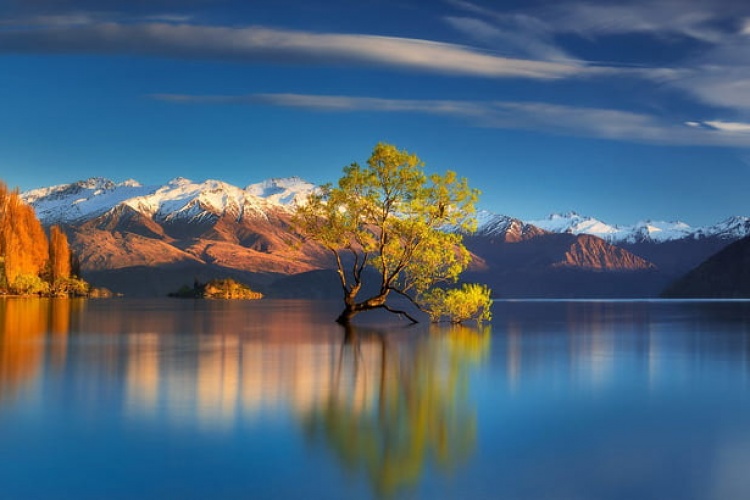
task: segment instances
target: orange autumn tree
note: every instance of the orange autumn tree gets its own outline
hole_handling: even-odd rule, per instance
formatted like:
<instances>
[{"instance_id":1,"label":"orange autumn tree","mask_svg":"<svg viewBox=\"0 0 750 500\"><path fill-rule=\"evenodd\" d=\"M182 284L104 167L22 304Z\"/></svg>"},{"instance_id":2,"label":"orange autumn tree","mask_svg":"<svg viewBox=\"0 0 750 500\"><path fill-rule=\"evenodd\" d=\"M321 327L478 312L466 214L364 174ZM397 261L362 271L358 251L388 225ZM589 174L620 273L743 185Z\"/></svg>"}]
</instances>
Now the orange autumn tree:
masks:
<instances>
[{"instance_id":1,"label":"orange autumn tree","mask_svg":"<svg viewBox=\"0 0 750 500\"><path fill-rule=\"evenodd\" d=\"M71 254L66 235L59 227L53 226L50 231L51 242L48 238L32 207L24 203L18 190L9 191L6 185L0 181L0 290L24 294L44 294L48 293L77 294L82 290L80 281L71 277Z\"/></svg>"},{"instance_id":2,"label":"orange autumn tree","mask_svg":"<svg viewBox=\"0 0 750 500\"><path fill-rule=\"evenodd\" d=\"M63 231L57 226L51 226L50 231L49 258L50 275L51 282L55 283L59 280L69 278L71 274L71 254L68 243L67 237Z\"/></svg>"},{"instance_id":3,"label":"orange autumn tree","mask_svg":"<svg viewBox=\"0 0 750 500\"><path fill-rule=\"evenodd\" d=\"M0 240L0 251L4 259L4 273L8 285L12 286L20 277L33 276L39 277L44 270L48 259L48 243L46 235L32 208L24 203L21 199L18 190L10 192L3 183L0 187Z\"/></svg>"}]
</instances>

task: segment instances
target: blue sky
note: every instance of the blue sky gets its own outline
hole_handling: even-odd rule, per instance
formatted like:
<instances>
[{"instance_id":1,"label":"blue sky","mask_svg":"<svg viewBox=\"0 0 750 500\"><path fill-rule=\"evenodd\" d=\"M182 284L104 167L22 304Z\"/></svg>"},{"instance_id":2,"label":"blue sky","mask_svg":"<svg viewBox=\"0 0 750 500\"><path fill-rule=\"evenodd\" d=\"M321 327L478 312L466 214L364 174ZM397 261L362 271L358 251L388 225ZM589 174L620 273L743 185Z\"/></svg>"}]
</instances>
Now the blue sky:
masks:
<instances>
[{"instance_id":1,"label":"blue sky","mask_svg":"<svg viewBox=\"0 0 750 500\"><path fill-rule=\"evenodd\" d=\"M159 185L178 175L197 180L216 178L241 186L270 177L298 175L314 182L336 181L344 164L365 161L376 141L387 141L420 155L430 171L456 170L482 191L481 207L525 219L541 218L552 212L575 210L619 225L647 218L709 224L731 215L750 215L750 3L730 0L490 2L477 0L250 1L198 0L7 0L0 9L0 178L22 190L97 176Z\"/></svg>"}]
</instances>

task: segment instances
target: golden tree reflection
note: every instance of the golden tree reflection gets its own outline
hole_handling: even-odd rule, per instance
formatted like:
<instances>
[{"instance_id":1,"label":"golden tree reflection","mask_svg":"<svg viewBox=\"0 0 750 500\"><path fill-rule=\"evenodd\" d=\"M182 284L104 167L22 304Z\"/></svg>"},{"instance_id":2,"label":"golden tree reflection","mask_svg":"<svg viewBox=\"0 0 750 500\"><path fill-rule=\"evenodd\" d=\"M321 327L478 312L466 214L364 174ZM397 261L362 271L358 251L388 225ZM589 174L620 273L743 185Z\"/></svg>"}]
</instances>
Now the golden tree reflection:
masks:
<instances>
[{"instance_id":1,"label":"golden tree reflection","mask_svg":"<svg viewBox=\"0 0 750 500\"><path fill-rule=\"evenodd\" d=\"M386 496L417 483L425 468L432 461L445 470L451 470L470 456L475 446L476 428L476 412L468 396L468 379L470 368L481 362L489 352L490 330L455 326L448 328L433 327L429 335L421 337L410 345L404 341L403 332L398 338L382 332L354 327L347 327L341 349L332 392L306 419L306 429L312 438L322 438L336 453L347 470L353 473L364 471L377 494Z\"/></svg>"},{"instance_id":2,"label":"golden tree reflection","mask_svg":"<svg viewBox=\"0 0 750 500\"><path fill-rule=\"evenodd\" d=\"M74 299L0 298L0 402L12 396L22 387L36 380L42 371L47 356L53 367L60 369L64 365L67 351L67 337L70 331L72 314L81 310L85 301ZM47 344L44 339L48 334L52 340Z\"/></svg>"}]
</instances>

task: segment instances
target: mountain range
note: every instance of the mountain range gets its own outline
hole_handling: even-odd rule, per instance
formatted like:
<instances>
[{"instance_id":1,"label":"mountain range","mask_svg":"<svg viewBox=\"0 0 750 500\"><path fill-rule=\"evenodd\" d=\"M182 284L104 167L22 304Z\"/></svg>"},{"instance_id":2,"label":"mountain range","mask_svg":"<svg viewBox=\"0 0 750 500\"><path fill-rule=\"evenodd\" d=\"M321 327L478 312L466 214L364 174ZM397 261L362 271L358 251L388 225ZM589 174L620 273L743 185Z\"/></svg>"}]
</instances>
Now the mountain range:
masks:
<instances>
[{"instance_id":1,"label":"mountain range","mask_svg":"<svg viewBox=\"0 0 750 500\"><path fill-rule=\"evenodd\" d=\"M242 188L217 180L195 182L179 177L159 186L145 186L132 179L117 183L102 177L23 192L22 198L33 207L44 225L63 225L80 260L83 274L90 282L129 295L163 295L193 281L227 277L237 278L272 296L323 296L336 292L335 281L331 279L332 259L324 249L294 233L289 224L296 205L303 202L316 186L297 177L265 180ZM649 297L658 295L667 285L731 243L750 235L750 217L732 217L711 226L693 228L682 222L643 221L629 226L615 226L576 213L554 214L544 220L524 221L486 211L478 212L478 230L464 239L474 258L466 279L488 283L499 297Z\"/></svg>"}]
</instances>

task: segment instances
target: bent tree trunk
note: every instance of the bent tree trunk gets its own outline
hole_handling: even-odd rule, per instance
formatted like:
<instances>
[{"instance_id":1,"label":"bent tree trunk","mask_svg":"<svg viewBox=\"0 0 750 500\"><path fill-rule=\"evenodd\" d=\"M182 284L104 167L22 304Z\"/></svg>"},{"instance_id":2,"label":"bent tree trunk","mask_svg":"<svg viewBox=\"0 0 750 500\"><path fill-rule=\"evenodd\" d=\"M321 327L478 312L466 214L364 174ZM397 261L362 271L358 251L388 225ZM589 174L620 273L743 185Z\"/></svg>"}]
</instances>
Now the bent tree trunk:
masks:
<instances>
[{"instance_id":1,"label":"bent tree trunk","mask_svg":"<svg viewBox=\"0 0 750 500\"><path fill-rule=\"evenodd\" d=\"M344 325L350 325L354 317L361 312L377 309L384 309L394 314L406 316L405 317L413 323L418 323L418 320L405 311L395 309L386 304L386 300L388 296L388 289L375 296L361 302L357 302L351 292L346 294L344 299L345 305L344 309L336 320L337 323Z\"/></svg>"}]
</instances>

